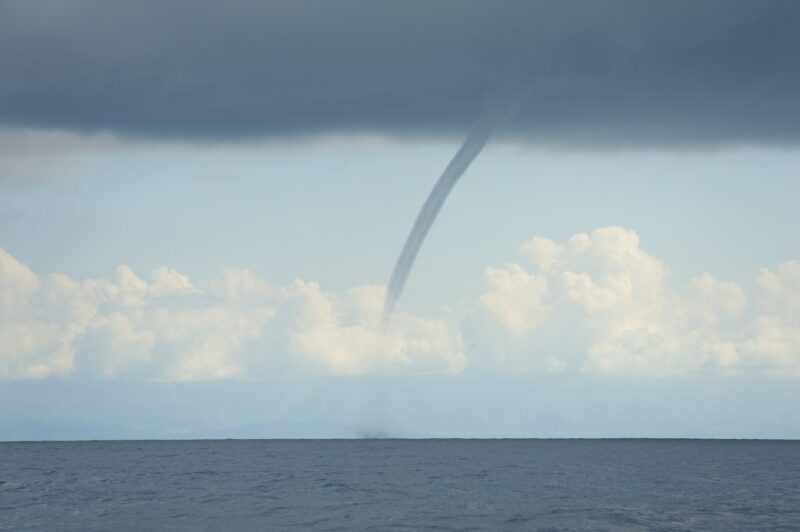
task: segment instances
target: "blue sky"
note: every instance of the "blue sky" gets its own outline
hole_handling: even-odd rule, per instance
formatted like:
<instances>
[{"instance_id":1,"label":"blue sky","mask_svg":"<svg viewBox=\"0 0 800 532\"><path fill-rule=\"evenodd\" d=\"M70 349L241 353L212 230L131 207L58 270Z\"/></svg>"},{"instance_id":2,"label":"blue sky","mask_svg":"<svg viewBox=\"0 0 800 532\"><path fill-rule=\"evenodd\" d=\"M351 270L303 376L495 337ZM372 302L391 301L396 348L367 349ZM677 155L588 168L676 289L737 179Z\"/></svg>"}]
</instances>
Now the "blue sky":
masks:
<instances>
[{"instance_id":1,"label":"blue sky","mask_svg":"<svg viewBox=\"0 0 800 532\"><path fill-rule=\"evenodd\" d=\"M0 439L340 436L537 437L800 437L797 382L800 372L799 130L798 10L794 2L703 2L688 10L676 4L644 11L635 3L610 1L592 14L580 2L505 3L489 12L482 4L415 3L384 13L365 1L340 6L197 3L197 10L143 4L115 10L89 0L54 7L8 1L0 11L0 226ZM385 287L417 211L488 101L510 88L525 97L457 184L424 243L388 330L380 330Z\"/></svg>"},{"instance_id":2,"label":"blue sky","mask_svg":"<svg viewBox=\"0 0 800 532\"><path fill-rule=\"evenodd\" d=\"M167 264L192 277L210 278L224 266L249 268L284 284L297 277L312 278L339 290L363 283L384 283L411 222L434 180L457 148L457 143L344 137L282 143L198 146L169 143L165 146L117 142L112 147L77 138L71 149L42 170L37 162L15 161L15 154L3 154L18 176L3 183L3 238L14 254L40 273L63 272L78 278L108 275L122 262L143 273ZM798 246L794 202L799 186L792 176L800 158L795 149L732 148L709 151L664 150L630 151L546 150L498 142L486 149L454 193L425 247L407 297L414 300L415 286L448 291L438 298L444 304L466 288L479 289L484 266L517 258L518 245L536 235L561 241L576 233L616 224L634 230L642 237L645 248L668 263L678 281L707 271L741 283L749 283L760 269L795 257Z\"/></svg>"},{"instance_id":3,"label":"blue sky","mask_svg":"<svg viewBox=\"0 0 800 532\"><path fill-rule=\"evenodd\" d=\"M571 338L586 333L585 315L553 318L521 334L499 323L481 300L492 288L485 271L513 262L535 272L519 248L537 235L564 245L571 236L614 225L637 233L643 251L662 262L669 272L663 287L676 292L702 273L739 286L747 299L740 324L750 328L759 310L759 273L796 258L800 244L794 200L800 190L790 175L800 156L796 150L739 148L705 152L680 150L599 152L590 150L545 150L499 141L485 151L453 193L422 251L398 310L415 318L446 325L461 341L454 366L431 351L412 354L410 364L339 367L318 359L336 352L310 354L278 337L297 327L294 303L268 303L278 314L256 328L252 346L220 347L235 359L297 357L306 365L244 363L238 374L172 374L158 359L167 350L189 349L162 336L138 363L105 373L91 367L91 349L129 350L136 342L121 335L116 344L73 340L71 369L32 379L9 370L5 437L173 437L196 436L338 436L378 434L421 436L706 436L795 437L800 424L787 409L795 400L795 363L773 363L773 367L699 367L690 360L706 356L703 345L686 343L685 365L664 372L657 363L634 372L582 368L591 344ZM116 281L121 263L149 283L151 271L165 266L183 275L209 299L226 268L247 270L277 291L299 280L316 284L332 298L344 298L354 286L384 285L407 230L434 177L458 146L453 141L417 142L360 136L239 145L143 144L104 138L69 136L69 150L55 150L45 168L20 148L3 154L15 177L3 180L1 237L4 251L40 277L60 272L79 282L89 279ZM33 294L26 312L46 322L70 321ZM419 388L440 407L431 412L401 397ZM432 333L399 329L402 342L428 342ZM205 419L206 397L226 397L212 421ZM366 406L384 385L391 390L376 414ZM81 390L87 387L110 399L99 411ZM342 309L341 327L368 318ZM214 307L217 302L195 294L190 308ZM587 409L599 393L612 405L606 410ZM141 393L164 398L157 406L138 405ZM180 311L180 304L153 298L149 304ZM673 334L689 336L703 327L688 325ZM735 405L743 392L752 402L747 410ZM381 355L379 347L359 353L367 359ZM567 360L567 367L547 366L550 358ZM633 401L620 396L619 386L632 389ZM99 318L117 313L98 304ZM308 394L318 399L298 408ZM136 422L119 422L121 411ZM37 133L32 138L49 139L53 134ZM439 338L439 349L454 348ZM171 298L190 297L178 290Z\"/></svg>"}]
</instances>

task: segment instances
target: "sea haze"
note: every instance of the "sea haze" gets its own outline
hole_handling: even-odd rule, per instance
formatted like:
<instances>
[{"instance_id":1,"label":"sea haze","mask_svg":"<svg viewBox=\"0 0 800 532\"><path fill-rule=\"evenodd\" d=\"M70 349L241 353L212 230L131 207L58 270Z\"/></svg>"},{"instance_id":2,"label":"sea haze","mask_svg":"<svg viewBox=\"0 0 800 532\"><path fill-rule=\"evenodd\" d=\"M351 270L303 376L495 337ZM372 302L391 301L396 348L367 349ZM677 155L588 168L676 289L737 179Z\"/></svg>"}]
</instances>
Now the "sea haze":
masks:
<instances>
[{"instance_id":1,"label":"sea haze","mask_svg":"<svg viewBox=\"0 0 800 532\"><path fill-rule=\"evenodd\" d=\"M800 441L711 440L376 440L249 440L33 442L0 443L0 528L19 530L125 530L272 529L301 528L313 530L444 528L448 529L727 530L798 530L800 521Z\"/></svg>"}]
</instances>

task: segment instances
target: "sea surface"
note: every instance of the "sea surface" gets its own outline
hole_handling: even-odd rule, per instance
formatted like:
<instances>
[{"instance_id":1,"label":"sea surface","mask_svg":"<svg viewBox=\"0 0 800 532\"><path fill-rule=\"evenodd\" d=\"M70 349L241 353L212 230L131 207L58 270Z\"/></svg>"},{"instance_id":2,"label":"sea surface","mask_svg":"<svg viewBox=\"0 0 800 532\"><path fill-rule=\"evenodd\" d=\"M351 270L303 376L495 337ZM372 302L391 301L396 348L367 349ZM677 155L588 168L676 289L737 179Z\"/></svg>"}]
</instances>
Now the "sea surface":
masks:
<instances>
[{"instance_id":1,"label":"sea surface","mask_svg":"<svg viewBox=\"0 0 800 532\"><path fill-rule=\"evenodd\" d=\"M0 443L0 530L343 530L356 529L393 530L456 529L557 530L800 530L800 441L637 440L250 440L27 442Z\"/></svg>"}]
</instances>

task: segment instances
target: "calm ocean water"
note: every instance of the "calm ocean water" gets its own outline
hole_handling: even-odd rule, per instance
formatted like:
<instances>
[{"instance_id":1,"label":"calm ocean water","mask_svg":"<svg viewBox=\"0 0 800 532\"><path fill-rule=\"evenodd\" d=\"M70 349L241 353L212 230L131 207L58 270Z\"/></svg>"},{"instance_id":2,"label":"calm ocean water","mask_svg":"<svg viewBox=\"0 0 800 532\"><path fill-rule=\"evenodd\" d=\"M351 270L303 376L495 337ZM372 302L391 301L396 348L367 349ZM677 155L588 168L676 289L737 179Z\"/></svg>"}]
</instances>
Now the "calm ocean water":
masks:
<instances>
[{"instance_id":1,"label":"calm ocean water","mask_svg":"<svg viewBox=\"0 0 800 532\"><path fill-rule=\"evenodd\" d=\"M800 530L800 442L768 441L653 440L232 440L224 441L148 441L0 443L0 528L19 530L170 530L391 529L650 530Z\"/></svg>"}]
</instances>

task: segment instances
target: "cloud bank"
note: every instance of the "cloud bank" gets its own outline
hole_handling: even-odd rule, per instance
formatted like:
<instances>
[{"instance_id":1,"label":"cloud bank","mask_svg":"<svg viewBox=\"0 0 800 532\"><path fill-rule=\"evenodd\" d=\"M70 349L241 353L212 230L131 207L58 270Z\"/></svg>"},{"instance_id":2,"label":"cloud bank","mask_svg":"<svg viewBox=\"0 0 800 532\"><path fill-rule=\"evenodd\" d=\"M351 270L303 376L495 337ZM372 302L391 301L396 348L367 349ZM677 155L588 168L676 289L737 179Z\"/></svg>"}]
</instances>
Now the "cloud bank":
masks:
<instances>
[{"instance_id":1,"label":"cloud bank","mask_svg":"<svg viewBox=\"0 0 800 532\"><path fill-rule=\"evenodd\" d=\"M0 378L13 379L74 375L92 378L127 377L167 381L263 378L299 375L349 375L415 372L452 374L462 371L465 361L461 337L456 328L439 320L428 320L406 314L398 314L393 330L383 336L378 329L385 290L375 286L357 287L340 296L323 292L316 283L297 280L288 286L274 287L248 270L227 269L201 291L185 276L169 268L157 268L146 281L125 265L118 266L115 280L95 279L76 281L63 274L39 276L2 249L0 252Z\"/></svg>"},{"instance_id":2,"label":"cloud bank","mask_svg":"<svg viewBox=\"0 0 800 532\"><path fill-rule=\"evenodd\" d=\"M501 332L484 327L480 335L487 350L490 344L501 366L537 366L541 369L560 370L570 367L576 370L613 375L670 376L715 372L757 371L786 376L800 373L800 260L781 263L775 271L763 268L756 282L758 290L752 303L739 286L705 273L674 289L668 281L669 268L661 261L641 249L636 232L618 227L609 227L575 235L562 245L538 236L520 247L528 266L512 263L485 271L487 290L481 297L480 318L494 324Z\"/></svg>"},{"instance_id":3,"label":"cloud bank","mask_svg":"<svg viewBox=\"0 0 800 532\"><path fill-rule=\"evenodd\" d=\"M412 1L389 5L360 0L325 3L307 1L233 2L188 1L111 4L97 0L77 0L69 3L6 1L0 7L0 123L13 127L70 129L82 132L106 131L140 137L230 140L248 137L280 137L337 131L460 136L478 115L488 92L499 87L528 85L530 99L504 133L527 141L576 145L704 144L734 142L770 144L796 143L800 137L800 70L798 64L800 5L791 0L704 0L697 2L644 3L631 0L518 2Z\"/></svg>"},{"instance_id":4,"label":"cloud bank","mask_svg":"<svg viewBox=\"0 0 800 532\"><path fill-rule=\"evenodd\" d=\"M162 381L269 378L305 375L453 375L465 372L535 373L564 372L654 377L705 374L753 374L788 377L800 375L800 261L793 260L759 272L752 295L733 283L704 273L675 288L669 281L669 269L662 261L641 249L636 233L616 226L575 235L562 244L538 236L520 247L526 262L485 269L486 290L464 316L445 319L398 313L385 336L380 330L384 287L365 285L339 294L326 292L316 283L299 279L286 286L276 286L245 269L225 269L216 280L199 285L170 267L157 268L146 281L125 265L118 266L115 279L74 280L63 274L38 275L8 253L0 249L0 379L28 379L71 376L95 379L120 377Z\"/></svg>"}]
</instances>

